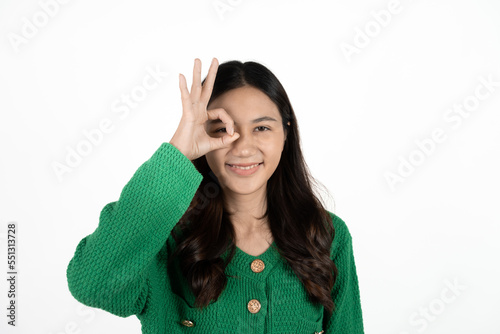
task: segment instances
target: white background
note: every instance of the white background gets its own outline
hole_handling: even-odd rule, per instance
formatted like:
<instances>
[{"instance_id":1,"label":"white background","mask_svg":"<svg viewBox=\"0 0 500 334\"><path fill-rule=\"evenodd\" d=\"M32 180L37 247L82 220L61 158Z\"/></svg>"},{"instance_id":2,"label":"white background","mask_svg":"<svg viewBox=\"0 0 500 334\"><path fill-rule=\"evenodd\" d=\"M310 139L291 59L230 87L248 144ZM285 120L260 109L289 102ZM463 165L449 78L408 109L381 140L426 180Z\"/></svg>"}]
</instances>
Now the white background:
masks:
<instances>
[{"instance_id":1,"label":"white background","mask_svg":"<svg viewBox=\"0 0 500 334\"><path fill-rule=\"evenodd\" d=\"M190 86L194 58L201 58L203 78L213 56L221 62L234 59L259 61L273 71L287 90L298 119L304 154L314 177L331 192L328 207L347 223L353 237L366 333L394 334L423 333L500 333L499 243L500 165L500 1L334 1L84 1L52 2L50 17L42 8L50 0L34 1L3 0L0 4L0 190L0 255L2 272L0 283L0 333L141 333L137 317L122 318L78 303L67 290L66 268L79 241L97 228L99 212L106 203L117 200L123 187L137 169L162 143L170 140L182 115L177 73L184 73ZM17 298L17 328L7 327L6 234L8 222L17 222ZM53 168L54 163L64 164L69 151L86 141L84 131L95 129L107 118L113 126L78 164L59 179ZM149 68L169 72L127 115L115 112L122 96L140 88ZM440 140L420 149L416 142L430 142L435 131L441 131ZM469 110L461 117L452 107L465 104ZM385 176L401 175L392 187ZM487 90L480 78L494 82ZM216 11L216 4L226 5L226 11ZM349 55L341 49L357 50ZM35 23L35 31L26 27Z\"/></svg>"}]
</instances>

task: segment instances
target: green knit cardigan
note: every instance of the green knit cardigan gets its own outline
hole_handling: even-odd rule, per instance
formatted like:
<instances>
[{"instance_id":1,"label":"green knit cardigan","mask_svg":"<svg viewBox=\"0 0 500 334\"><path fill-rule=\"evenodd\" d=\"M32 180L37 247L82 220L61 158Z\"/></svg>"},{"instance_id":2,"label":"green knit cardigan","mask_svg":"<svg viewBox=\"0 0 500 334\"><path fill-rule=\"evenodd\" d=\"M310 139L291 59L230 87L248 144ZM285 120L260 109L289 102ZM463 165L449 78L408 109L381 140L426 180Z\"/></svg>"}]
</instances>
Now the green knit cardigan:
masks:
<instances>
[{"instance_id":1,"label":"green knit cardigan","mask_svg":"<svg viewBox=\"0 0 500 334\"><path fill-rule=\"evenodd\" d=\"M146 162L141 165L123 189L118 200L105 205L100 214L98 228L79 242L66 270L69 290L76 300L88 306L102 309L121 317L136 316L141 322L142 334L194 333L244 333L359 334L364 333L360 298L351 236L345 222L331 212L336 233L331 249L331 257L340 272L331 293L336 309L332 316L328 317L324 307L310 302L304 287L285 260L280 256L275 243L259 256L252 256L237 248L234 257L226 269L228 284L217 300L201 311L194 307L194 297L180 272L178 258L167 269L167 256L175 250L176 244L170 233L189 206L203 178L191 161L174 146L165 141ZM256 258L263 262L265 268L259 272L252 271L251 264ZM261 306L259 310L252 309L249 304Z\"/></svg>"}]
</instances>

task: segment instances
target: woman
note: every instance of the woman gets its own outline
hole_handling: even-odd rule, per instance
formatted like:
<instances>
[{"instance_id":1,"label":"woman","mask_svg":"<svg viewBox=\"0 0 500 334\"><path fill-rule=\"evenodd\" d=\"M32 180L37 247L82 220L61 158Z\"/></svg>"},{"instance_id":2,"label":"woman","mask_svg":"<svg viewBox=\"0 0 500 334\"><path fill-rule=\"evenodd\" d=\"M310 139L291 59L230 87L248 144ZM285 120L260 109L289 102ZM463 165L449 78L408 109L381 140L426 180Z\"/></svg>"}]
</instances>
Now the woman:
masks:
<instances>
[{"instance_id":1,"label":"woman","mask_svg":"<svg viewBox=\"0 0 500 334\"><path fill-rule=\"evenodd\" d=\"M97 229L81 240L67 269L68 286L73 296L82 303L124 317L135 314L142 323L142 333L363 333L362 312L351 235L343 220L325 209L313 192L313 182L303 158L296 119L287 94L278 80L266 67L257 63L232 61L221 64L214 57L206 79L201 82L201 61L195 58L191 93L187 88L185 76L179 75L183 113L178 128L169 142L163 142L149 160L142 164L122 190L119 200L105 205L101 212Z\"/></svg>"}]
</instances>

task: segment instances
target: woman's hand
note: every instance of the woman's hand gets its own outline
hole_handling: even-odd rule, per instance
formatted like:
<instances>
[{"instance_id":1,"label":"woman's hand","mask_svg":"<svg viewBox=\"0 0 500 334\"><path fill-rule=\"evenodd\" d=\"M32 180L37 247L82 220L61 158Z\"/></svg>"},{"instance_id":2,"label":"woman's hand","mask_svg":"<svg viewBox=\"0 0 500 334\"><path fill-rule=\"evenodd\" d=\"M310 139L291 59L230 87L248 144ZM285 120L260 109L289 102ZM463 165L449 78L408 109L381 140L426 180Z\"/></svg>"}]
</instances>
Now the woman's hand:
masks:
<instances>
[{"instance_id":1,"label":"woman's hand","mask_svg":"<svg viewBox=\"0 0 500 334\"><path fill-rule=\"evenodd\" d=\"M194 63L193 76L193 80L190 93L187 88L186 80L183 74L179 74L179 85L181 94L183 113L179 125L170 142L174 146L189 159L192 160L204 155L210 151L226 147L238 138L239 134L234 132L234 122L227 112L223 108L219 108L210 110L206 109L211 95L218 67L218 62L216 58L213 58L205 83L201 87L201 63L200 59L196 58ZM207 134L205 124L208 119L220 119L225 125L227 134L221 137L212 137Z\"/></svg>"}]
</instances>

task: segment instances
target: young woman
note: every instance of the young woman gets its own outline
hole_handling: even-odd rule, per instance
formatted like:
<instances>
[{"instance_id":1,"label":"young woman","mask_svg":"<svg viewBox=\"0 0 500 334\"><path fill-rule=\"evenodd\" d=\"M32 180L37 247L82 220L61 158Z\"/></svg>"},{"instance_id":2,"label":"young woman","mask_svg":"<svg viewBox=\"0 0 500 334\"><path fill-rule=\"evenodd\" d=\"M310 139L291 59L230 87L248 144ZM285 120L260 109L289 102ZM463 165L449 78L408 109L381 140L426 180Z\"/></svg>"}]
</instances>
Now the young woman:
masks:
<instances>
[{"instance_id":1,"label":"young woman","mask_svg":"<svg viewBox=\"0 0 500 334\"><path fill-rule=\"evenodd\" d=\"M301 151L297 120L287 95L279 80L264 66L255 62L231 61L221 64L214 57L206 78L201 82L201 61L195 58L191 93L187 88L185 76L179 75L183 113L178 128L169 142L163 142L150 159L141 165L123 189L118 201L109 203L102 208L97 229L80 241L66 271L70 293L81 303L102 309L121 317L136 315L141 322L143 333L248 333L355 334L364 333L360 297L351 236L344 221L324 207L313 191L314 180L308 170Z\"/></svg>"}]
</instances>

